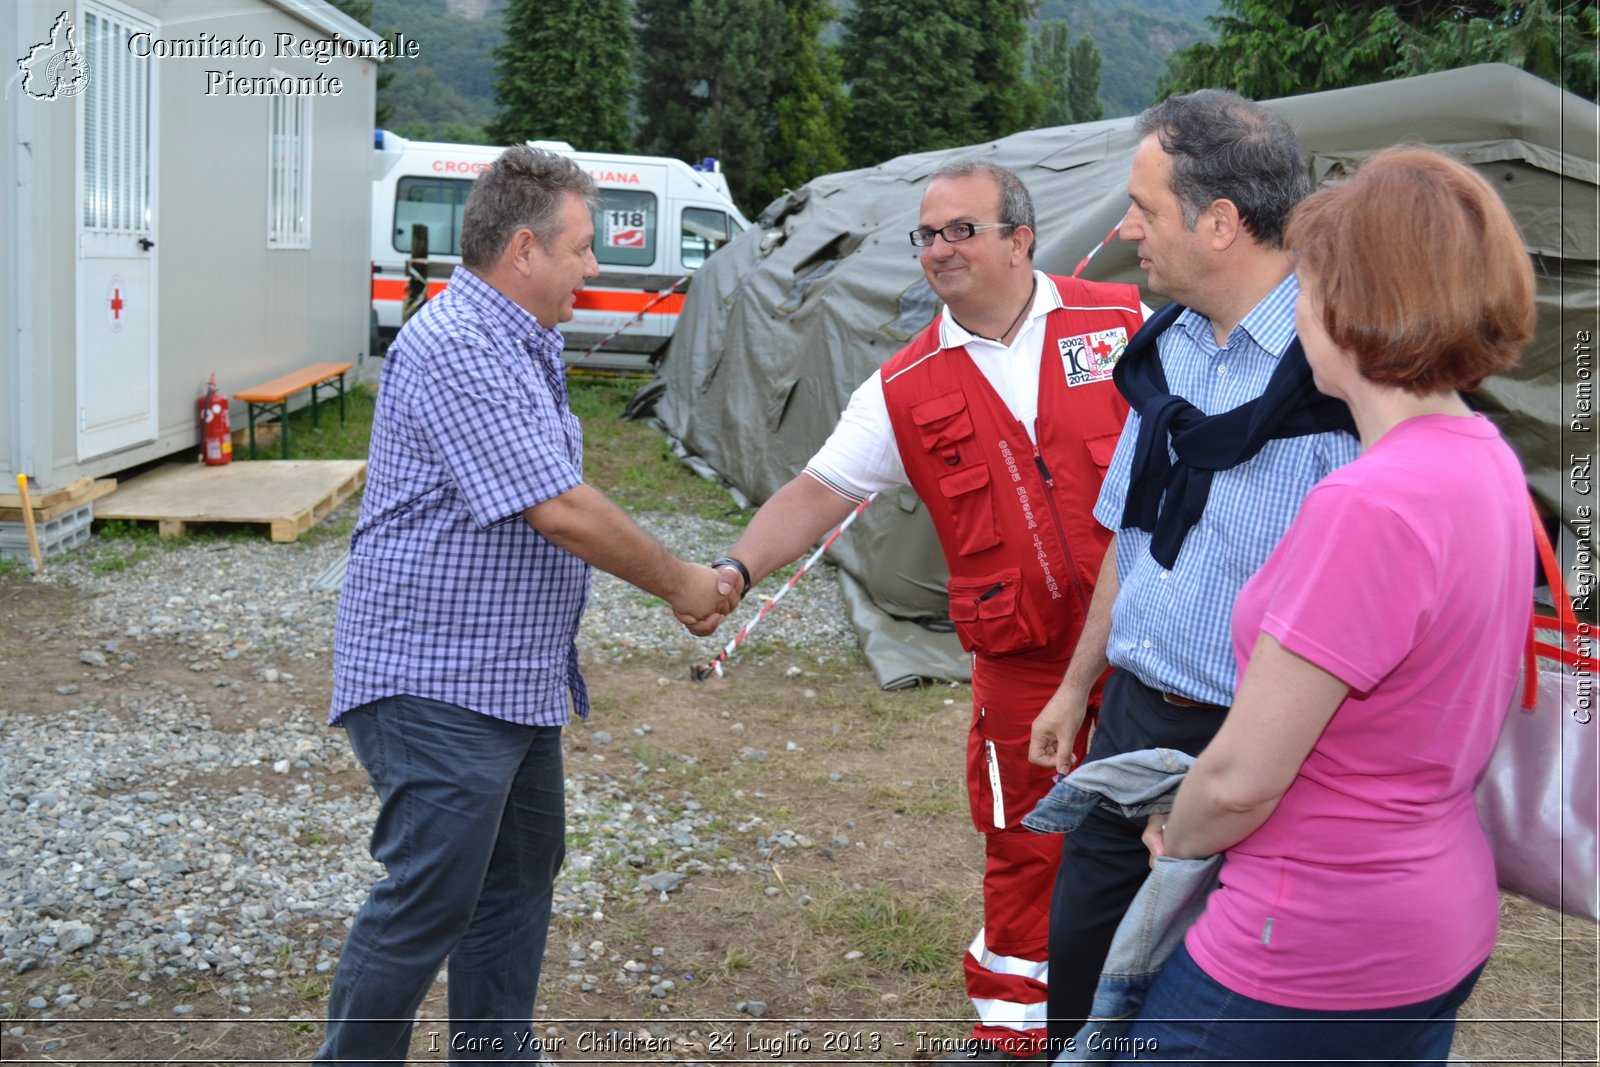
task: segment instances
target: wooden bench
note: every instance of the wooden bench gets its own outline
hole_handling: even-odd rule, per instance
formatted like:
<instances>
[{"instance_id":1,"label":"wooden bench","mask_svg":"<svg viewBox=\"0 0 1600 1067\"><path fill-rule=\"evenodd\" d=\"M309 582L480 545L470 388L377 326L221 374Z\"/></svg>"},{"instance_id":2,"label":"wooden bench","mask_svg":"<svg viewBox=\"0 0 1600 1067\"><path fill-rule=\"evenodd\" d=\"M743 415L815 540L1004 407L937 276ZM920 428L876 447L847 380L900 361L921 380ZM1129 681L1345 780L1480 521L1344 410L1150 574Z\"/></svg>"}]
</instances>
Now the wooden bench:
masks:
<instances>
[{"instance_id":1,"label":"wooden bench","mask_svg":"<svg viewBox=\"0 0 1600 1067\"><path fill-rule=\"evenodd\" d=\"M257 413L277 413L282 429L282 454L284 459L289 459L289 436L287 404L289 397L303 390L310 389L313 427L318 423L318 388L336 385L339 398L341 426L345 423L345 402L344 375L354 367L352 363L321 362L233 394L234 399L248 404L250 457L256 459L256 441L255 426Z\"/></svg>"}]
</instances>

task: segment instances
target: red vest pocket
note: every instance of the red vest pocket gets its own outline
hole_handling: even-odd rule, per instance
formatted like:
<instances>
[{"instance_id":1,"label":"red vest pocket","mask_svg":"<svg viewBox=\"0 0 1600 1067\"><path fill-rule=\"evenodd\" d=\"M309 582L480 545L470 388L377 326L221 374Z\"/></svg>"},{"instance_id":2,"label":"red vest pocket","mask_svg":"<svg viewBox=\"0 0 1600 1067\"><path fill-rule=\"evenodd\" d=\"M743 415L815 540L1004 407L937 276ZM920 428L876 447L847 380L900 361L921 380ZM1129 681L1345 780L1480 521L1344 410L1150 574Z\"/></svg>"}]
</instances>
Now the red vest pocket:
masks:
<instances>
[{"instance_id":1,"label":"red vest pocket","mask_svg":"<svg viewBox=\"0 0 1600 1067\"><path fill-rule=\"evenodd\" d=\"M930 453L952 448L959 442L972 437L974 430L964 394L958 389L911 406L909 412L913 422L917 427L922 448Z\"/></svg>"},{"instance_id":2,"label":"red vest pocket","mask_svg":"<svg viewBox=\"0 0 1600 1067\"><path fill-rule=\"evenodd\" d=\"M998 545L1001 539L990 487L991 481L989 468L982 464L959 469L940 478L939 485L953 521L957 552L962 555L973 555Z\"/></svg>"},{"instance_id":3,"label":"red vest pocket","mask_svg":"<svg viewBox=\"0 0 1600 1067\"><path fill-rule=\"evenodd\" d=\"M991 655L1004 655L1028 651L1043 644L1019 606L1020 569L1010 568L979 578L951 578L948 588L950 617L964 649Z\"/></svg>"},{"instance_id":4,"label":"red vest pocket","mask_svg":"<svg viewBox=\"0 0 1600 1067\"><path fill-rule=\"evenodd\" d=\"M1113 433L1103 434L1086 438L1084 443L1089 453L1091 460L1103 475L1111 462L1121 435L1119 431Z\"/></svg>"}]
</instances>

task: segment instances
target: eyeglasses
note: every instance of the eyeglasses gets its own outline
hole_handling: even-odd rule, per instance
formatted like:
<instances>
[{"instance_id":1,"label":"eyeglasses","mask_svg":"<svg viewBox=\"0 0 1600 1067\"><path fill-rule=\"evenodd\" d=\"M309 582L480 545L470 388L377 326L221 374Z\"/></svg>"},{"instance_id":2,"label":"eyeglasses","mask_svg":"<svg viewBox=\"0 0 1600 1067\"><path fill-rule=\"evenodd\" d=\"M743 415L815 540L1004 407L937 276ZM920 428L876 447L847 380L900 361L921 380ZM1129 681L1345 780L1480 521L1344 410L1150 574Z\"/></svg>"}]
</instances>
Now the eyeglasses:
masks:
<instances>
[{"instance_id":1,"label":"eyeglasses","mask_svg":"<svg viewBox=\"0 0 1600 1067\"><path fill-rule=\"evenodd\" d=\"M932 245L937 237L942 235L948 243L956 243L970 239L978 233L996 229L1015 229L1018 224L1003 223L979 224L964 222L956 222L939 229L927 228L918 228L909 233L911 243L915 246L922 247Z\"/></svg>"}]
</instances>

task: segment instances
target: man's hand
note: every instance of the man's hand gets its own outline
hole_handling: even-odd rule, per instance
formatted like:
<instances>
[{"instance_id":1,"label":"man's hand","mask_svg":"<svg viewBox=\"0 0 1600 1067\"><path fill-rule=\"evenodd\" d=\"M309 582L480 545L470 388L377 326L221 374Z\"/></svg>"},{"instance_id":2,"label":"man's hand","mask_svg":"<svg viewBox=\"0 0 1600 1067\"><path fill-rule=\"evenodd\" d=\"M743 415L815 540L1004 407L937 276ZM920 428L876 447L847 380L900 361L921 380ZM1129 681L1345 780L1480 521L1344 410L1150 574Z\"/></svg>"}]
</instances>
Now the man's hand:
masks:
<instances>
[{"instance_id":1,"label":"man's hand","mask_svg":"<svg viewBox=\"0 0 1600 1067\"><path fill-rule=\"evenodd\" d=\"M1073 745L1087 713L1087 699L1067 691L1068 687L1064 684L1048 701L1033 721L1028 756L1032 764L1054 769L1063 775L1071 770L1074 762Z\"/></svg>"},{"instance_id":2,"label":"man's hand","mask_svg":"<svg viewBox=\"0 0 1600 1067\"><path fill-rule=\"evenodd\" d=\"M1164 835L1166 825L1170 812L1156 812L1149 817L1146 827L1141 835L1141 841L1149 851L1150 857L1149 864L1152 870L1155 866L1154 859L1168 855Z\"/></svg>"},{"instance_id":3,"label":"man's hand","mask_svg":"<svg viewBox=\"0 0 1600 1067\"><path fill-rule=\"evenodd\" d=\"M742 597L742 578L737 571L730 568L714 569L700 565L683 563L684 576L669 602L677 618L696 636L709 636L738 605Z\"/></svg>"}]
</instances>

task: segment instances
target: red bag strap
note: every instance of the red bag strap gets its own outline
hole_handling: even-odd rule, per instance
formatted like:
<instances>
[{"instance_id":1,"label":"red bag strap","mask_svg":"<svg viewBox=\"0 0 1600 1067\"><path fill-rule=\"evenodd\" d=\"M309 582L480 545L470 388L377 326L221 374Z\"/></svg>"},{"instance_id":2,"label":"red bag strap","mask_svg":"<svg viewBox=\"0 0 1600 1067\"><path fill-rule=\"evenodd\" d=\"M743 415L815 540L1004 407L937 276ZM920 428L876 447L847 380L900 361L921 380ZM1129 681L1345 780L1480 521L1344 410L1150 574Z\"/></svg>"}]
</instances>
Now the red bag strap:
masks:
<instances>
[{"instance_id":1,"label":"red bag strap","mask_svg":"<svg viewBox=\"0 0 1600 1067\"><path fill-rule=\"evenodd\" d=\"M1535 542L1543 572L1555 603L1559 625L1565 633L1576 632L1576 617L1565 586L1564 575L1535 504L1530 495L1529 506L1535 533Z\"/></svg>"},{"instance_id":2,"label":"red bag strap","mask_svg":"<svg viewBox=\"0 0 1600 1067\"><path fill-rule=\"evenodd\" d=\"M1593 664L1578 642L1578 623L1557 557L1534 501L1530 495L1529 506L1538 557L1555 605L1556 616L1534 615L1531 620L1525 653L1522 708L1530 711L1535 705L1537 693L1537 658L1541 654L1582 668ZM1541 628L1560 630L1561 644L1553 645L1538 640L1537 631Z\"/></svg>"}]
</instances>

